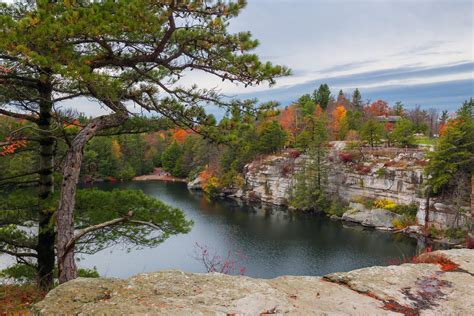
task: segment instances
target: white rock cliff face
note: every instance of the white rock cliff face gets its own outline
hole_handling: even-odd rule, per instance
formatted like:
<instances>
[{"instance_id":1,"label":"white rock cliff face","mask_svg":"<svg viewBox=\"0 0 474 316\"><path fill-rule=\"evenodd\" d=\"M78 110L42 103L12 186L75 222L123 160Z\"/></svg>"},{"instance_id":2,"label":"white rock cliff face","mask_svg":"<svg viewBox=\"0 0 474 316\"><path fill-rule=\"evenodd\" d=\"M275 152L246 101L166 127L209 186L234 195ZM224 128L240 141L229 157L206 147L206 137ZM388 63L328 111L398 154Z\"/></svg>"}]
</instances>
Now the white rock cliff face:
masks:
<instances>
[{"instance_id":1,"label":"white rock cliff face","mask_svg":"<svg viewBox=\"0 0 474 316\"><path fill-rule=\"evenodd\" d=\"M424 177L423 170L423 159L425 154L422 150L388 149L382 149L378 151L367 150L363 160L344 162L340 155L344 152L342 144L333 144L333 148L329 154L326 163L328 179L327 189L329 193L349 202L361 197L373 199L388 199L400 204L416 204L418 208L417 221L419 225L425 225L425 216L426 202L422 195ZM292 189L296 182L296 175L308 158L303 155L295 157L294 152L285 151L278 154L262 157L246 165L243 174L245 181L244 187L232 196L251 201L259 201L276 205L288 205L292 194ZM466 228L472 219L467 211L463 216L448 206L431 199L430 212L428 217L430 225L443 229L454 227ZM369 226L391 229L391 225L384 225L369 222L378 220L370 214L368 222L363 220L359 223ZM393 217L393 212L389 217Z\"/></svg>"},{"instance_id":2,"label":"white rock cliff face","mask_svg":"<svg viewBox=\"0 0 474 316\"><path fill-rule=\"evenodd\" d=\"M361 170L356 170L354 164L340 162L338 156L339 150L335 150L328 155L330 160L327 164L328 172L328 191L337 195L348 202L357 197L364 197L382 199L389 199L401 204L420 203L419 195L423 178L423 171L421 167L414 166L394 167L385 167L383 161L360 164ZM251 200L253 199L277 205L286 205L291 196L291 190L295 181L295 175L300 169L302 165L307 158L303 156L294 159L288 151L280 154L268 156L252 162L246 166L244 171L245 185L243 196Z\"/></svg>"},{"instance_id":3,"label":"white rock cliff face","mask_svg":"<svg viewBox=\"0 0 474 316\"><path fill-rule=\"evenodd\" d=\"M364 159L359 158L345 162L342 156L345 152L343 142L334 142L325 162L328 177L327 186L328 193L349 202L362 197L372 199L388 199L400 204L416 204L418 208L417 221L419 225L425 225L425 216L426 202L422 195L424 177L423 170L425 152L421 150L407 150L400 148L385 148L376 150L368 149L360 153ZM292 190L296 182L296 176L309 157L296 155L294 151L288 150L277 154L260 157L245 166L243 176L246 184L240 189L228 189L225 195L243 200L288 206L292 195ZM466 228L472 220L468 212L462 215L441 203L431 200L430 207L430 212L428 217L430 225L443 229L454 227ZM394 214L383 214L377 212L365 215L368 220L359 222L369 226L391 229L391 224L371 223L381 216L388 221L388 217L394 218ZM199 177L187 184L190 189L199 189L203 186Z\"/></svg>"},{"instance_id":4,"label":"white rock cliff face","mask_svg":"<svg viewBox=\"0 0 474 316\"><path fill-rule=\"evenodd\" d=\"M283 154L267 156L253 162L245 166L244 173L245 185L242 194L245 199L252 201L261 201L267 203L278 205L288 205L289 200L294 182L294 175L302 164L304 158L300 157L296 158L291 157L288 153L281 153Z\"/></svg>"},{"instance_id":5,"label":"white rock cliff face","mask_svg":"<svg viewBox=\"0 0 474 316\"><path fill-rule=\"evenodd\" d=\"M218 274L196 274L177 271L166 271L136 275L126 280L108 279L88 279L80 278L66 283L55 288L39 303L34 306L34 313L38 315L265 315L402 315L471 315L474 308L474 250L460 249L428 253L420 256L417 264L404 264L399 266L377 267L370 267L342 273L336 273L323 277L297 276L284 276L268 280Z\"/></svg>"}]
</instances>

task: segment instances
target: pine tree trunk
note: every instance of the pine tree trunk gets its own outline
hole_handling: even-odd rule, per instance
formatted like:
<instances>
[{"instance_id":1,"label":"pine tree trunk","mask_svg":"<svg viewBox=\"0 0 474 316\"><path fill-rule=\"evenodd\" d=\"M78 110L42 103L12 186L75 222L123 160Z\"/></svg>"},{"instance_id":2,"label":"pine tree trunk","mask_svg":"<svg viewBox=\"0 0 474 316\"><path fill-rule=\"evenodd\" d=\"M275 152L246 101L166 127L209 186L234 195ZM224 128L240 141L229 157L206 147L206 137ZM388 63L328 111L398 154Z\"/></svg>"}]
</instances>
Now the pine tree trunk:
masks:
<instances>
[{"instance_id":1,"label":"pine tree trunk","mask_svg":"<svg viewBox=\"0 0 474 316\"><path fill-rule=\"evenodd\" d=\"M54 223L52 222L53 212L44 207L44 202L54 191L53 174L54 158L53 153L54 139L51 134L52 92L50 85L46 85L40 89L40 95L41 99L40 104L39 121L40 137L39 141L40 147L39 170L39 186L38 190L39 206L39 227L37 244L36 248L38 256L37 264L38 282L38 286L45 290L51 289L53 285L53 274L55 259L55 254L54 250L55 238Z\"/></svg>"},{"instance_id":2,"label":"pine tree trunk","mask_svg":"<svg viewBox=\"0 0 474 316\"><path fill-rule=\"evenodd\" d=\"M112 114L95 119L80 131L73 141L71 146L67 152L65 159L62 173L63 175L59 206L57 212L57 249L59 276L59 282L64 283L77 277L77 269L74 257L74 248L67 249L68 242L74 238L74 217L75 199L77 184L79 180L84 148L89 140L99 131L108 128L120 125L126 120L126 116L119 114Z\"/></svg>"}]
</instances>

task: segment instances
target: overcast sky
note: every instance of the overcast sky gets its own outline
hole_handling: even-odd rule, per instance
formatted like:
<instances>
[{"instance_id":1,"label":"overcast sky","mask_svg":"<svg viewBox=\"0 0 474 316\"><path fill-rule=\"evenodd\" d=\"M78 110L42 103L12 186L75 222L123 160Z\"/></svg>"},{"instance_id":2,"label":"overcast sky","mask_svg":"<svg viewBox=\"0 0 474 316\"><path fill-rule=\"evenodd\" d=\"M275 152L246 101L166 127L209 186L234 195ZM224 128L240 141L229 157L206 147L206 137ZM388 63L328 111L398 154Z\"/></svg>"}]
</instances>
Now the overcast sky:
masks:
<instances>
[{"instance_id":1,"label":"overcast sky","mask_svg":"<svg viewBox=\"0 0 474 316\"><path fill-rule=\"evenodd\" d=\"M474 95L474 33L473 29L474 11L474 1L448 0L424 0L403 1L364 0L248 0L248 6L232 25L232 30L249 30L262 42L256 52L264 59L289 66L293 71L293 76L279 80L277 85L271 89L266 86L245 90L246 96L252 96L254 91L264 91L256 94L262 99L276 99L285 104L298 98L302 93L310 92L322 82L327 82L335 94L340 88L349 93L358 86L365 98L382 98L392 102L402 100L409 106L416 105L455 108L465 99ZM243 93L243 88L231 85L222 89L226 92Z\"/></svg>"},{"instance_id":2,"label":"overcast sky","mask_svg":"<svg viewBox=\"0 0 474 316\"><path fill-rule=\"evenodd\" d=\"M278 80L277 86L270 88L266 85L247 89L193 72L185 80L189 83L193 82L203 87L220 87L224 93L244 97L257 97L263 101L270 100L280 101L284 105L311 91L322 83L328 82L334 94L342 88L347 94L357 87L361 90L364 99L384 99L392 103L400 100L410 107L417 105L454 110L466 99L474 95L474 33L473 29L474 11L474 0L393 0L248 0L248 5L241 15L231 23L231 31L250 31L262 43L256 51L263 59L290 67L293 72L292 76Z\"/></svg>"}]
</instances>

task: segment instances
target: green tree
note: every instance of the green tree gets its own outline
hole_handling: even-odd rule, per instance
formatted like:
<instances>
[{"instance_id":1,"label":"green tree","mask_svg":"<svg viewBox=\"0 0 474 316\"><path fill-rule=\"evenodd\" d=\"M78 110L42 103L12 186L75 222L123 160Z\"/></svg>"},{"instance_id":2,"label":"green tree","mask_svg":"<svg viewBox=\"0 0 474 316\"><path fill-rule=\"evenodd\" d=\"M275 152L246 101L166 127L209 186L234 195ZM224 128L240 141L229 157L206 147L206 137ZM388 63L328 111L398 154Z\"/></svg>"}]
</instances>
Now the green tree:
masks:
<instances>
[{"instance_id":1,"label":"green tree","mask_svg":"<svg viewBox=\"0 0 474 316\"><path fill-rule=\"evenodd\" d=\"M279 121L271 120L272 121L267 121L262 124L259 129L257 147L259 152L264 153L272 153L282 149L285 143L286 139L286 133L278 122Z\"/></svg>"},{"instance_id":2,"label":"green tree","mask_svg":"<svg viewBox=\"0 0 474 316\"><path fill-rule=\"evenodd\" d=\"M274 83L275 78L289 73L288 69L263 62L251 52L259 43L247 32L232 34L227 29L229 20L236 17L245 6L245 1L231 2L190 0L180 1L125 1L88 1L32 1L20 0L10 4L0 3L0 114L27 120L37 125L39 146L37 176L39 189L37 206L39 230L36 247L32 249L36 254L39 279L43 288L51 288L56 246L60 283L76 278L77 270L74 258L74 247L66 247L74 237L74 214L76 192L85 145L97 134L125 123L129 117L127 103L133 103L142 110L157 113L187 127L194 128L196 124L209 122L202 103L211 102L221 106L227 105L216 89L206 90L193 85L186 86L181 79L189 70L201 71L222 79L247 85L254 85L264 82ZM54 188L53 171L58 170L54 164L55 132L69 117L63 113L55 114L53 108L57 103L78 97L93 99L109 110L108 114L90 120L65 142L68 146L62 162L62 184L57 211L47 208L46 203Z\"/></svg>"},{"instance_id":3,"label":"green tree","mask_svg":"<svg viewBox=\"0 0 474 316\"><path fill-rule=\"evenodd\" d=\"M461 108L457 111L455 118L448 121L444 134L439 139L434 152L429 154L429 162L426 168L426 172L430 177L427 182L432 188L435 194L445 195L449 196L462 191L466 193L460 195L466 196L465 202L467 204L469 200L470 180L474 171L474 101L472 98L465 102Z\"/></svg>"},{"instance_id":4,"label":"green tree","mask_svg":"<svg viewBox=\"0 0 474 316\"><path fill-rule=\"evenodd\" d=\"M146 159L145 154L148 149L148 145L145 140L142 134L133 134L131 135L124 135L120 136L120 143L123 153L122 157L123 163L129 164L133 168L135 175L140 175L149 173L153 171L153 163L150 159Z\"/></svg>"},{"instance_id":5,"label":"green tree","mask_svg":"<svg viewBox=\"0 0 474 316\"><path fill-rule=\"evenodd\" d=\"M377 146L378 143L380 143L383 133L384 129L382 124L371 118L366 122L365 122L361 128L360 135L362 140L367 141L372 147Z\"/></svg>"},{"instance_id":6,"label":"green tree","mask_svg":"<svg viewBox=\"0 0 474 316\"><path fill-rule=\"evenodd\" d=\"M116 177L121 180L130 180L137 175L134 169L130 163L126 162L127 163L124 163L120 169L116 174Z\"/></svg>"},{"instance_id":7,"label":"green tree","mask_svg":"<svg viewBox=\"0 0 474 316\"><path fill-rule=\"evenodd\" d=\"M319 88L313 92L313 98L316 103L320 105L323 110L327 109L329 102L331 93L328 85L326 84L321 84Z\"/></svg>"},{"instance_id":8,"label":"green tree","mask_svg":"<svg viewBox=\"0 0 474 316\"><path fill-rule=\"evenodd\" d=\"M313 120L313 128L310 130L312 134L309 138L310 142L306 152L307 158L304 163L301 170L297 173L295 178L296 182L292 190L290 201L290 205L301 210L324 210L328 205L325 191L327 183L327 172L323 162L326 155L326 149L328 132L326 127L327 123L324 117L315 117Z\"/></svg>"},{"instance_id":9,"label":"green tree","mask_svg":"<svg viewBox=\"0 0 474 316\"><path fill-rule=\"evenodd\" d=\"M342 89L340 89L338 94L336 103L339 105L344 105L344 101L346 100L345 97L344 93Z\"/></svg>"},{"instance_id":10,"label":"green tree","mask_svg":"<svg viewBox=\"0 0 474 316\"><path fill-rule=\"evenodd\" d=\"M397 122L393 130L390 135L391 141L398 145L403 147L408 146L413 146L415 143L415 139L414 135L415 131L415 126L410 120L406 119L402 119Z\"/></svg>"},{"instance_id":11,"label":"green tree","mask_svg":"<svg viewBox=\"0 0 474 316\"><path fill-rule=\"evenodd\" d=\"M88 145L85 149L83 162L82 173L86 175L99 176L103 178L110 176L116 176L118 169L120 161L113 155L112 148L112 139L107 137L98 137L91 140Z\"/></svg>"},{"instance_id":12,"label":"green tree","mask_svg":"<svg viewBox=\"0 0 474 316\"><path fill-rule=\"evenodd\" d=\"M352 99L352 105L357 109L362 109L362 97L360 92L357 87L353 92Z\"/></svg>"},{"instance_id":13,"label":"green tree","mask_svg":"<svg viewBox=\"0 0 474 316\"><path fill-rule=\"evenodd\" d=\"M401 101L397 101L393 107L393 111L395 115L400 116L405 116L405 110L404 105Z\"/></svg>"},{"instance_id":14,"label":"green tree","mask_svg":"<svg viewBox=\"0 0 474 316\"><path fill-rule=\"evenodd\" d=\"M222 152L219 156L219 162L221 170L234 170L238 172L242 171L246 163L250 161L259 153L259 149L257 145L258 140L258 136L256 128L257 121L255 116L250 115L240 109L236 109L231 115L224 118L219 124L221 129L225 131L225 142L223 146L216 148Z\"/></svg>"},{"instance_id":15,"label":"green tree","mask_svg":"<svg viewBox=\"0 0 474 316\"><path fill-rule=\"evenodd\" d=\"M313 115L316 109L316 104L309 94L306 94L299 98L298 103L300 107L299 107L303 116L304 117L308 115Z\"/></svg>"},{"instance_id":16,"label":"green tree","mask_svg":"<svg viewBox=\"0 0 474 316\"><path fill-rule=\"evenodd\" d=\"M449 117L448 111L447 110L443 110L439 119L441 125L447 124L445 123L448 121Z\"/></svg>"},{"instance_id":17,"label":"green tree","mask_svg":"<svg viewBox=\"0 0 474 316\"><path fill-rule=\"evenodd\" d=\"M182 155L182 150L180 145L175 141L173 141L165 150L162 154L161 160L162 164L164 170L170 172L174 175L175 168L177 164L177 162L181 159Z\"/></svg>"},{"instance_id":18,"label":"green tree","mask_svg":"<svg viewBox=\"0 0 474 316\"><path fill-rule=\"evenodd\" d=\"M429 122L429 116L427 111L426 110L422 110L420 106L416 106L415 108L409 111L408 112L408 118L413 122L415 130L416 133L420 133L427 134L429 127L427 122Z\"/></svg>"},{"instance_id":19,"label":"green tree","mask_svg":"<svg viewBox=\"0 0 474 316\"><path fill-rule=\"evenodd\" d=\"M362 125L362 113L361 111L353 110L348 110L346 116L348 129L351 130L359 131L361 129Z\"/></svg>"}]
</instances>

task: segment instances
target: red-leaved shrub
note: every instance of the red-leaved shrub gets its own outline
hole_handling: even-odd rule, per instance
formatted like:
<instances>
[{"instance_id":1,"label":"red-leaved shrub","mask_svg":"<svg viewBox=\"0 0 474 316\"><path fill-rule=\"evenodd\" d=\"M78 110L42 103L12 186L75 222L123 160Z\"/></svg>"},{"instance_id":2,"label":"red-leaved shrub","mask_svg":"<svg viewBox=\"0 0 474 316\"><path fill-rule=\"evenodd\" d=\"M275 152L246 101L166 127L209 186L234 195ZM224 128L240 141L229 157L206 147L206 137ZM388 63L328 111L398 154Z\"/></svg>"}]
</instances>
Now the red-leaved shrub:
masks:
<instances>
[{"instance_id":1,"label":"red-leaved shrub","mask_svg":"<svg viewBox=\"0 0 474 316\"><path fill-rule=\"evenodd\" d=\"M295 149L291 149L289 152L290 157L295 159L299 157L301 154L299 150Z\"/></svg>"},{"instance_id":2,"label":"red-leaved shrub","mask_svg":"<svg viewBox=\"0 0 474 316\"><path fill-rule=\"evenodd\" d=\"M344 163L345 163L353 162L353 156L349 153L343 153L345 152L339 154L339 156L340 160Z\"/></svg>"},{"instance_id":3,"label":"red-leaved shrub","mask_svg":"<svg viewBox=\"0 0 474 316\"><path fill-rule=\"evenodd\" d=\"M289 164L284 164L281 169L281 171L282 175L287 176L292 170L293 169L291 165Z\"/></svg>"}]
</instances>

